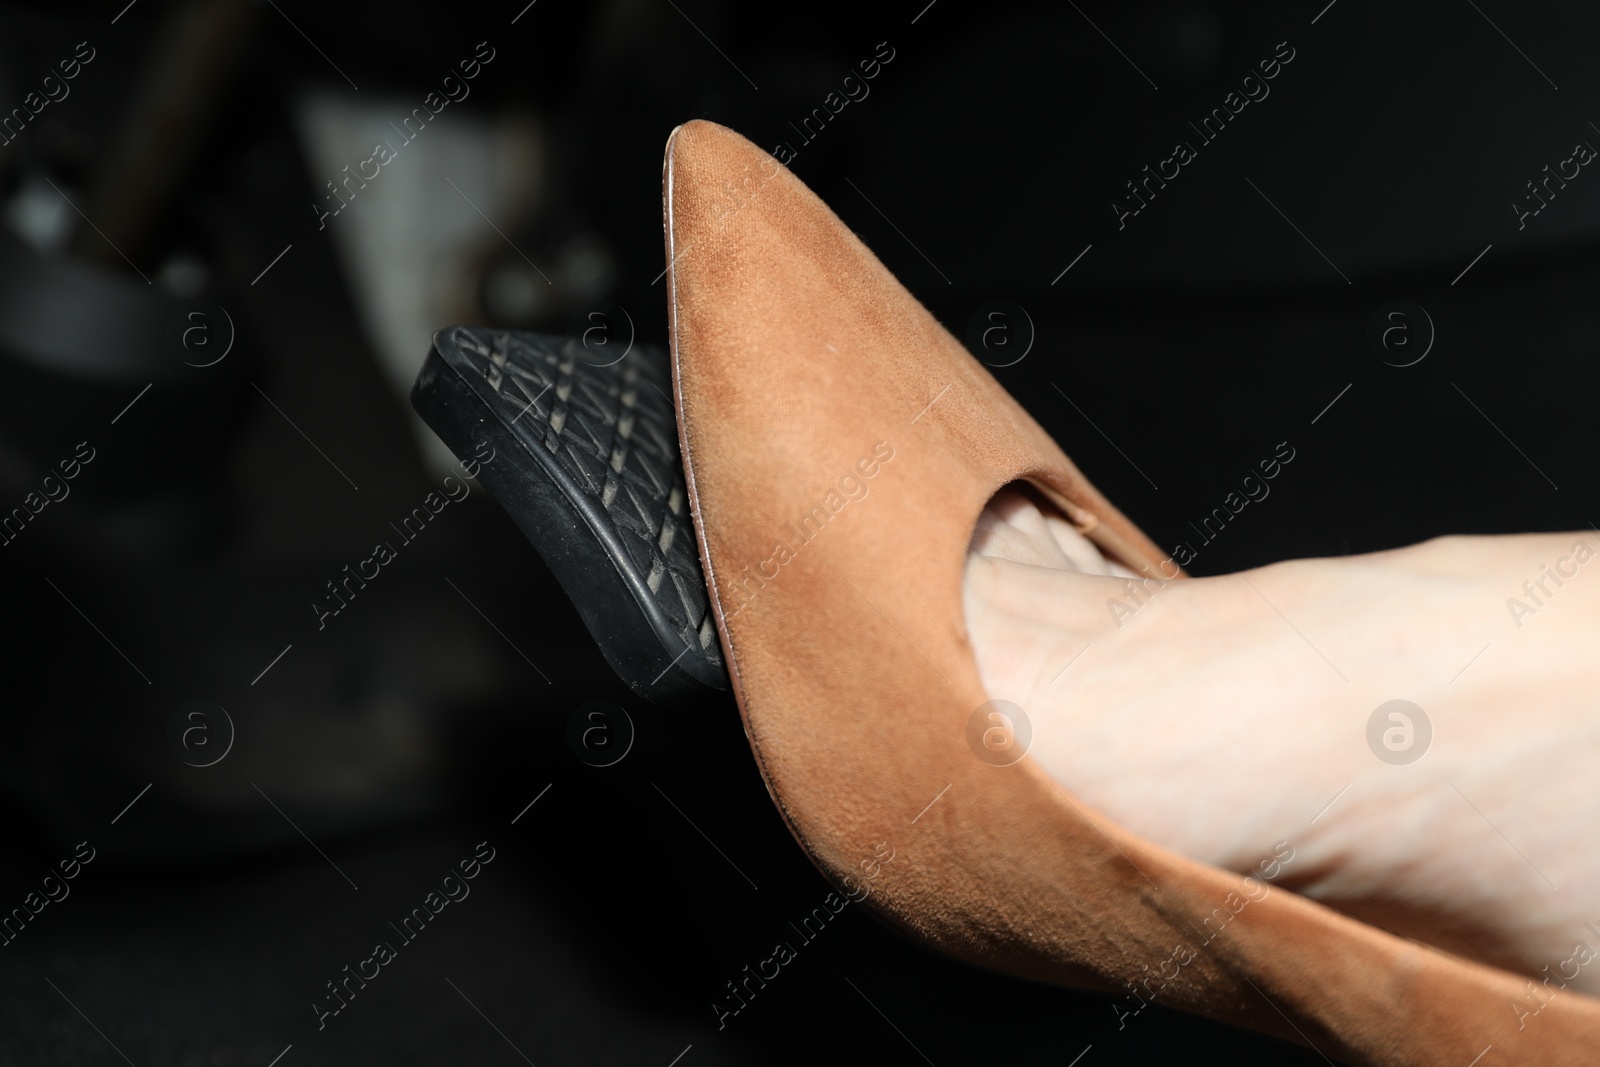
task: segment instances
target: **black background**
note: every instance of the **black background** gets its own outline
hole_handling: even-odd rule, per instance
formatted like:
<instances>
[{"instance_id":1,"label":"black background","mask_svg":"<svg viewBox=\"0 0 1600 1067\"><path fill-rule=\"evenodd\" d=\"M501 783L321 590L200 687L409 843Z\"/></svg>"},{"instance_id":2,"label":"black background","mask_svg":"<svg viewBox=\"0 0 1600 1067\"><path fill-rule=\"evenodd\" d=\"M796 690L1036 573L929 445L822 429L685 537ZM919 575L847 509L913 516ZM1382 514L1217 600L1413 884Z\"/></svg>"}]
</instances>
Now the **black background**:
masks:
<instances>
[{"instance_id":1,"label":"black background","mask_svg":"<svg viewBox=\"0 0 1600 1067\"><path fill-rule=\"evenodd\" d=\"M793 1062L1071 1063L1152 1062L1199 1050L1240 1063L1324 1062L1319 1055L1155 1008L1119 1028L1107 1001L990 976L932 957L850 908L720 1032L709 1002L828 892L776 817L728 701L665 709L638 702L613 678L538 557L483 492L450 510L322 631L306 604L431 488L401 399L382 379L333 245L307 208L318 184L288 115L304 87L419 98L482 39L497 50L463 110L536 113L548 134L545 206L503 239L545 265L575 233L599 242L617 268L607 298L628 311L643 342L664 342L659 153L677 122L709 117L771 149L885 40L896 55L792 165L957 337L990 300L1024 308L1034 334L1025 359L994 371L1107 495L1166 547L1189 541L1200 575L1294 557L1372 551L1440 534L1586 528L1599 516L1593 454L1600 179L1586 169L1522 230L1510 205L1579 141L1600 142L1594 11L1577 5L1302 3L736 5L685 0L320 6L283 0L264 6L204 101L197 142L132 260L146 271L177 248L201 250L239 346L216 368L139 360L163 338L130 333L85 374L15 344L0 345L0 504L10 509L85 438L97 459L0 554L5 611L2 908L10 909L83 839L98 856L0 955L0 1063L261 1064L408 1063L634 1063ZM17 102L80 39L98 49L73 91L0 153L7 196L31 167L75 195L104 179L128 101L178 4L7 5L0 26L4 99ZM456 903L320 1033L311 1003L483 839L498 854ZM1295 51L1269 88L1121 230L1111 203L1283 41ZM625 706L638 738L615 767L587 767L566 745L568 716L593 698ZM167 742L170 717L190 699L226 707L237 734L229 756L206 769L183 765ZM1395 368L1367 343L1371 316L1395 299L1425 307L1436 336L1425 360ZM1285 440L1297 457L1209 546L1189 531ZM66 285L57 304L6 311L67 335L112 312ZM138 285L127 265L85 235L73 254ZM569 299L511 325L562 331L578 304Z\"/></svg>"}]
</instances>

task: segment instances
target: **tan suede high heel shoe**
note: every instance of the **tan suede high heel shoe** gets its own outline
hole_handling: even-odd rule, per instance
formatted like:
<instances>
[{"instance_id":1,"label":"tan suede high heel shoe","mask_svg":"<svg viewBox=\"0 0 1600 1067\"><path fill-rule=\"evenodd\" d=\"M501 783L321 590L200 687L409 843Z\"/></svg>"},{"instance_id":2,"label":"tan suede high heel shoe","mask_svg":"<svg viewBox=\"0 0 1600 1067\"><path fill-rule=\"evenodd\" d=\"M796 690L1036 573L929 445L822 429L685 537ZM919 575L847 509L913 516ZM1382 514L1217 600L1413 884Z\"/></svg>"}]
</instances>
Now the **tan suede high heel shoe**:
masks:
<instances>
[{"instance_id":1,"label":"tan suede high heel shoe","mask_svg":"<svg viewBox=\"0 0 1600 1067\"><path fill-rule=\"evenodd\" d=\"M1281 889L1189 860L1134 836L1074 799L1030 759L1003 755L1020 744L984 693L964 624L962 586L967 544L983 507L997 490L1016 480L1032 485L1111 557L1134 569L1162 567L1163 554L1095 490L1035 422L893 277L823 203L772 157L729 130L700 120L676 129L666 148L664 196L675 398L689 494L716 625L750 742L769 790L798 842L828 878L866 899L906 934L953 957L1014 975L1123 996L1128 1012L1152 1001L1283 1037L1358 1063L1452 1065L1503 1063L1588 1064L1600 1059L1600 1000L1563 992L1532 1017L1528 980L1410 943Z\"/></svg>"}]
</instances>

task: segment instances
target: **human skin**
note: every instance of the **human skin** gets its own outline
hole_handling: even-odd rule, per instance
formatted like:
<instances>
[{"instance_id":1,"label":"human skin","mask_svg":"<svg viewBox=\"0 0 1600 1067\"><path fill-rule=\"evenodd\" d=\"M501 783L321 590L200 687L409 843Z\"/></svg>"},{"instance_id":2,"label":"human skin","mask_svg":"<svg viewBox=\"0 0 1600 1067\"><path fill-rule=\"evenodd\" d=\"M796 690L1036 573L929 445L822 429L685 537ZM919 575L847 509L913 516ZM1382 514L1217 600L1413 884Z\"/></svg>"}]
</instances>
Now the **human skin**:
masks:
<instances>
[{"instance_id":1,"label":"human skin","mask_svg":"<svg viewBox=\"0 0 1600 1067\"><path fill-rule=\"evenodd\" d=\"M1540 978L1559 974L1561 987L1600 995L1600 899L1600 533L1445 538L1362 556L1290 561L1229 575L1132 586L1068 523L1008 489L984 513L969 553L964 592L968 631L987 692L1022 707L1034 726L1030 755L1075 795L1135 833L1198 860L1241 873L1292 850L1275 883L1423 943ZM1368 744L1368 721L1379 706L1396 698L1414 702L1427 716L1433 735L1420 758L1403 766L1384 762ZM1547 574L1561 559L1566 576L1559 585ZM1508 609L1513 597L1532 611Z\"/></svg>"}]
</instances>

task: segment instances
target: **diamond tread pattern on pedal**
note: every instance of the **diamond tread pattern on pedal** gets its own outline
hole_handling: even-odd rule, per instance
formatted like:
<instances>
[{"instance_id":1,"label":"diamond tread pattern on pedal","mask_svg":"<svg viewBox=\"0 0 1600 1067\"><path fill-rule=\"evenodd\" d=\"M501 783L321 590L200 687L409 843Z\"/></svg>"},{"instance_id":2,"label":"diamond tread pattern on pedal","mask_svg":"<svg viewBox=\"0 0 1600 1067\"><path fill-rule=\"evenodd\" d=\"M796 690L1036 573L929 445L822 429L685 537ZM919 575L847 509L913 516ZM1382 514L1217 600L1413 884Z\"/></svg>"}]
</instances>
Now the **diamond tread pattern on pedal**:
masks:
<instances>
[{"instance_id":1,"label":"diamond tread pattern on pedal","mask_svg":"<svg viewBox=\"0 0 1600 1067\"><path fill-rule=\"evenodd\" d=\"M507 420L529 442L546 450L615 527L635 572L641 576L685 645L699 650L707 662L723 668L688 507L665 354L638 344L628 358L614 365L597 365L580 342L500 331L459 330L457 350L470 355L489 388L500 397Z\"/></svg>"}]
</instances>

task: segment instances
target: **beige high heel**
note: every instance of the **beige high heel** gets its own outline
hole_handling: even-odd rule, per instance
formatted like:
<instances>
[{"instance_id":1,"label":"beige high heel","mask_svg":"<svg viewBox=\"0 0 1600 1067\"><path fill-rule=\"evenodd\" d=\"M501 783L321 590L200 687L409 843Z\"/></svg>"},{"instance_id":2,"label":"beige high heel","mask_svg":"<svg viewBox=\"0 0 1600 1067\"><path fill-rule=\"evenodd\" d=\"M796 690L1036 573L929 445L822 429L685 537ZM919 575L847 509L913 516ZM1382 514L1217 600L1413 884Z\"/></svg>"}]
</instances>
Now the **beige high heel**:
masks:
<instances>
[{"instance_id":1,"label":"beige high heel","mask_svg":"<svg viewBox=\"0 0 1600 1067\"><path fill-rule=\"evenodd\" d=\"M691 504L715 619L746 730L766 785L798 842L822 871L917 941L967 962L1022 977L1124 996L1127 1011L1152 1001L1279 1036L1358 1063L1466 1066L1492 1045L1495 1063L1590 1064L1600 1058L1600 1001L1570 993L1552 999L1531 1022L1512 1009L1530 997L1527 979L1415 945L1279 888L1192 861L1136 837L1073 798L1030 759L995 758L994 725L964 626L962 585L967 544L982 509L997 489L1017 480L1034 486L1109 556L1136 570L1163 564L1155 545L1096 491L1034 421L799 180L770 156L731 131L700 120L676 129L666 148L664 194L675 399ZM893 864L875 864L881 846L895 850Z\"/></svg>"}]
</instances>

